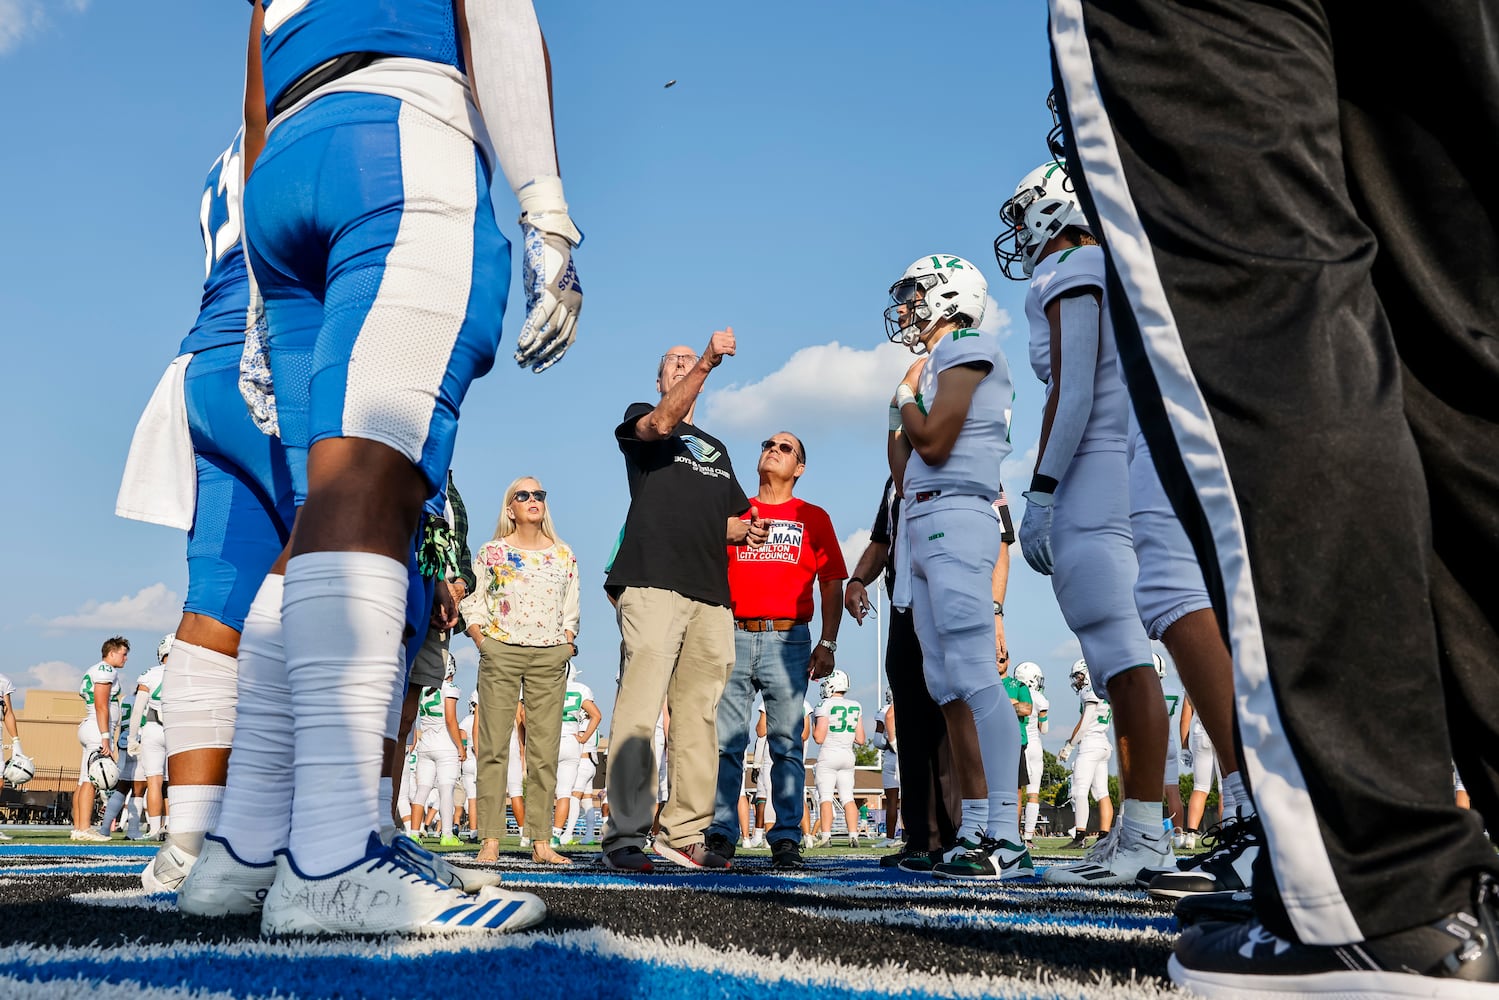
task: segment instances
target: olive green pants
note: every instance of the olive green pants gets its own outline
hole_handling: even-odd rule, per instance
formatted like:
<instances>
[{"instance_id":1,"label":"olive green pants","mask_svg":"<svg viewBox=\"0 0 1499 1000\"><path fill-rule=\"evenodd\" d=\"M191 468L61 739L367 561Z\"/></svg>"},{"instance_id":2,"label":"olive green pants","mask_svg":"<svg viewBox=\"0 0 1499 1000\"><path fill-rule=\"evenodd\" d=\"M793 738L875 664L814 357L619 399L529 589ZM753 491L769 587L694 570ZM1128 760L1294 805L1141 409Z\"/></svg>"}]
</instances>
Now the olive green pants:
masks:
<instances>
[{"instance_id":1,"label":"olive green pants","mask_svg":"<svg viewBox=\"0 0 1499 1000\"><path fill-rule=\"evenodd\" d=\"M518 702L525 697L526 825L522 833L543 844L551 837L562 714L566 685L566 665L572 653L568 643L543 648L512 645L485 637L481 644L477 686L479 698L475 727L478 832L482 839L499 839L505 835L505 794L510 740Z\"/></svg>"}]
</instances>

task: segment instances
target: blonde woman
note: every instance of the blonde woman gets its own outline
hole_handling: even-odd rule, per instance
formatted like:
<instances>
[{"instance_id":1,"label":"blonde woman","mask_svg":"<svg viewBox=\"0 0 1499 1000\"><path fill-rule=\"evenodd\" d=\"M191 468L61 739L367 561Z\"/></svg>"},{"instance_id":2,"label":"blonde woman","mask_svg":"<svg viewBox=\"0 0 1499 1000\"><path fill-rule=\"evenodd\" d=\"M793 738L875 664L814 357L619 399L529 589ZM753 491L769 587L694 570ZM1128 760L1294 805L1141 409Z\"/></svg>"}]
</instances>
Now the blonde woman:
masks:
<instances>
[{"instance_id":1,"label":"blonde woman","mask_svg":"<svg viewBox=\"0 0 1499 1000\"><path fill-rule=\"evenodd\" d=\"M571 862L552 847L549 824L554 801L567 662L572 657L579 619L578 565L572 549L557 537L546 503L547 492L534 477L521 477L509 485L494 536L475 555L476 592L464 601L463 612L480 653L478 688L485 719L503 720L499 726L480 725L477 736L479 861L497 861L500 836L504 834L504 798L512 721L524 686L527 715L527 822L521 833L531 841L534 862L565 865Z\"/></svg>"}]
</instances>

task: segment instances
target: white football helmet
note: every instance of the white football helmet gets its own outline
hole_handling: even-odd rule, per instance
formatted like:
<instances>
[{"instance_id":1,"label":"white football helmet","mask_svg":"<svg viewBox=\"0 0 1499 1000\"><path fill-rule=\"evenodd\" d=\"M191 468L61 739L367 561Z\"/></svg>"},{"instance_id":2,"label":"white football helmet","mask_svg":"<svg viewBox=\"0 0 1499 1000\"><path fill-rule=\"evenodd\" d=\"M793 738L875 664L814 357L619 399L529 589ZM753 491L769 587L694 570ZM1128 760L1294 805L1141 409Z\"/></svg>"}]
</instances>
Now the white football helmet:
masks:
<instances>
[{"instance_id":1,"label":"white football helmet","mask_svg":"<svg viewBox=\"0 0 1499 1000\"><path fill-rule=\"evenodd\" d=\"M1081 228L1091 233L1092 228L1078 203L1064 163L1054 160L1035 168L1020 181L1013 196L999 210L1006 228L993 242L996 258L1004 274L1015 281L1030 277L1046 243L1069 226ZM1017 274L1013 270L1018 263L1021 273Z\"/></svg>"},{"instance_id":2,"label":"white football helmet","mask_svg":"<svg viewBox=\"0 0 1499 1000\"><path fill-rule=\"evenodd\" d=\"M840 669L835 669L822 681L821 690L824 698L830 698L847 692L850 686L850 680L847 674Z\"/></svg>"},{"instance_id":3,"label":"white football helmet","mask_svg":"<svg viewBox=\"0 0 1499 1000\"><path fill-rule=\"evenodd\" d=\"M1157 653L1152 653L1155 672L1160 680L1164 680L1166 675L1165 663L1162 657Z\"/></svg>"},{"instance_id":4,"label":"white football helmet","mask_svg":"<svg viewBox=\"0 0 1499 1000\"><path fill-rule=\"evenodd\" d=\"M987 282L977 267L965 259L948 254L934 254L917 259L889 289L891 304L884 312L887 336L893 342L901 343L918 355L925 352L923 338L942 320L956 320L975 327L982 321L987 301Z\"/></svg>"},{"instance_id":5,"label":"white football helmet","mask_svg":"<svg viewBox=\"0 0 1499 1000\"><path fill-rule=\"evenodd\" d=\"M14 753L4 766L3 773L4 780L7 785L14 787L22 786L31 780L35 773L35 765L31 758L21 753Z\"/></svg>"},{"instance_id":6,"label":"white football helmet","mask_svg":"<svg viewBox=\"0 0 1499 1000\"><path fill-rule=\"evenodd\" d=\"M95 750L90 755L86 769L88 777L100 795L105 795L114 790L118 782L119 767L116 761L99 750Z\"/></svg>"},{"instance_id":7,"label":"white football helmet","mask_svg":"<svg viewBox=\"0 0 1499 1000\"><path fill-rule=\"evenodd\" d=\"M1044 691L1045 685L1044 675L1039 665L1031 661L1024 661L1015 667L1013 677L1033 690Z\"/></svg>"},{"instance_id":8,"label":"white football helmet","mask_svg":"<svg viewBox=\"0 0 1499 1000\"><path fill-rule=\"evenodd\" d=\"M469 704L471 708L477 707L479 699L477 689L474 689L471 693L469 700Z\"/></svg>"},{"instance_id":9,"label":"white football helmet","mask_svg":"<svg viewBox=\"0 0 1499 1000\"><path fill-rule=\"evenodd\" d=\"M452 653L444 650L445 665L444 676L444 682L450 682L454 681L456 677L457 665L456 660Z\"/></svg>"},{"instance_id":10,"label":"white football helmet","mask_svg":"<svg viewBox=\"0 0 1499 1000\"><path fill-rule=\"evenodd\" d=\"M581 669L576 665L574 661L569 660L566 669L568 682L574 680L581 675Z\"/></svg>"},{"instance_id":11,"label":"white football helmet","mask_svg":"<svg viewBox=\"0 0 1499 1000\"><path fill-rule=\"evenodd\" d=\"M158 665L165 662L175 638L175 632L163 636L158 645L156 653Z\"/></svg>"},{"instance_id":12,"label":"white football helmet","mask_svg":"<svg viewBox=\"0 0 1499 1000\"><path fill-rule=\"evenodd\" d=\"M1084 659L1078 659L1072 666L1070 673L1071 685L1074 691L1080 692L1091 685L1088 668Z\"/></svg>"}]
</instances>

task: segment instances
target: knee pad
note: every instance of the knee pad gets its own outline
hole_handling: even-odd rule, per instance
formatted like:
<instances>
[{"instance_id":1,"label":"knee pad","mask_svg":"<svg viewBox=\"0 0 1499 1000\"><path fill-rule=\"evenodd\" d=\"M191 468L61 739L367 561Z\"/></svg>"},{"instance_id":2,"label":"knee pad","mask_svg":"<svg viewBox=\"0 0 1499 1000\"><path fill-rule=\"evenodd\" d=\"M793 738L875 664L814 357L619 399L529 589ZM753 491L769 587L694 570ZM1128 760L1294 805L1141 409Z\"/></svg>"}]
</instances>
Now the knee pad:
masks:
<instances>
[{"instance_id":1,"label":"knee pad","mask_svg":"<svg viewBox=\"0 0 1499 1000\"><path fill-rule=\"evenodd\" d=\"M232 744L237 714L238 672L236 659L202 647L178 641L174 643L163 680L162 721L165 732L167 753L171 755L202 749L229 749Z\"/></svg>"}]
</instances>

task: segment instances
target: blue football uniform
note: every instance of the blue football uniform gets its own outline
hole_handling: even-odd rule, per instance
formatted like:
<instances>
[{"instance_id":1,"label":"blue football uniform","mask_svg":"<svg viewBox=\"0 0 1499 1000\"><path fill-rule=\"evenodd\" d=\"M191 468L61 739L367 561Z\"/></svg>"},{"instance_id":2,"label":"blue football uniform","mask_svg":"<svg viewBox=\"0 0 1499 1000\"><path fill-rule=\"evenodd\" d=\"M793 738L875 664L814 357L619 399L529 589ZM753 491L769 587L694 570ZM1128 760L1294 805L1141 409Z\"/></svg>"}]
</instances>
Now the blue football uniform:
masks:
<instances>
[{"instance_id":1,"label":"blue football uniform","mask_svg":"<svg viewBox=\"0 0 1499 1000\"><path fill-rule=\"evenodd\" d=\"M262 55L270 107L289 92L297 98L276 113L246 188L246 232L251 264L265 302L269 354L279 422L298 502L306 497L306 452L317 440L355 437L384 443L418 466L434 493L444 484L451 459L459 408L470 383L490 369L497 351L510 271L509 244L493 219L487 139L459 64L457 32L450 0L407 0L399 5L350 0L273 0L266 8ZM352 52L381 57L342 66L335 60ZM319 84L306 90L309 72Z\"/></svg>"},{"instance_id":2,"label":"blue football uniform","mask_svg":"<svg viewBox=\"0 0 1499 1000\"><path fill-rule=\"evenodd\" d=\"M279 441L260 432L252 421L237 386L249 305L249 284L242 243L240 135L210 169L200 207L200 222L205 245L207 272L199 318L182 343L180 353L193 355L185 373L184 392L197 474L196 506L187 551L189 582L184 611L205 615L240 631L252 599L289 536L293 515L290 469Z\"/></svg>"}]
</instances>

